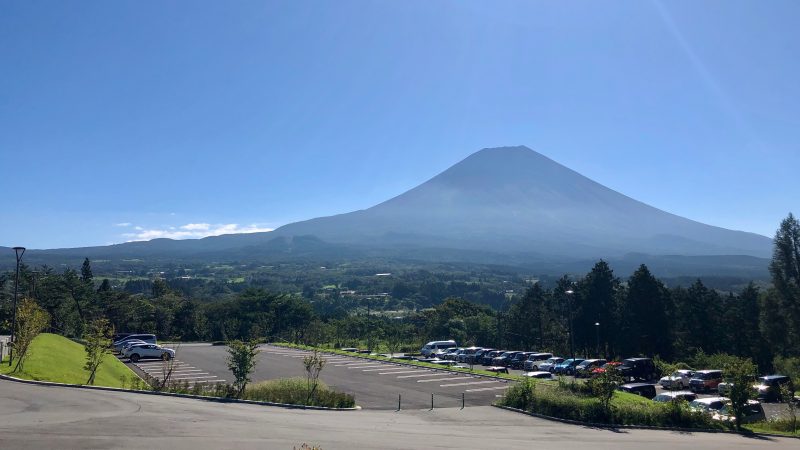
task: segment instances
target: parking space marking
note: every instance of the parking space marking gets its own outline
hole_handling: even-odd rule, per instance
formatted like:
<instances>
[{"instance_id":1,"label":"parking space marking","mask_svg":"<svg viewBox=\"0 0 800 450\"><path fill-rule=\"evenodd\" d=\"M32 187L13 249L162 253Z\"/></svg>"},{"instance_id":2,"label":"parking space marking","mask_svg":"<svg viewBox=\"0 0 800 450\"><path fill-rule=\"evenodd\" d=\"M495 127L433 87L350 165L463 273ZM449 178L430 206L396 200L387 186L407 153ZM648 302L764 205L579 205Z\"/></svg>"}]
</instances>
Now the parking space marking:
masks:
<instances>
[{"instance_id":1,"label":"parking space marking","mask_svg":"<svg viewBox=\"0 0 800 450\"><path fill-rule=\"evenodd\" d=\"M498 387L490 387L480 388L470 389L466 389L465 392L480 392L494 390L508 389L511 386L500 386Z\"/></svg>"},{"instance_id":2,"label":"parking space marking","mask_svg":"<svg viewBox=\"0 0 800 450\"><path fill-rule=\"evenodd\" d=\"M375 369L366 369L362 371L367 372L374 372L384 370L392 370L403 371L401 372L386 372L389 373L411 373L411 372L405 370L408 368L403 367L399 367L395 369L392 369L384 367L383 368ZM414 372L419 372L417 371L411 371Z\"/></svg>"},{"instance_id":3,"label":"parking space marking","mask_svg":"<svg viewBox=\"0 0 800 450\"><path fill-rule=\"evenodd\" d=\"M371 368L384 366L384 364L376 364L372 363L374 364L366 364L349 366L346 368L351 369L356 369ZM384 369L385 371L385 366Z\"/></svg>"},{"instance_id":4,"label":"parking space marking","mask_svg":"<svg viewBox=\"0 0 800 450\"><path fill-rule=\"evenodd\" d=\"M411 370L395 371L379 372L378 375L386 375L410 373L416 373L429 372L428 370L422 369L418 369L416 370ZM381 369L384 370L390 370L388 369Z\"/></svg>"},{"instance_id":5,"label":"parking space marking","mask_svg":"<svg viewBox=\"0 0 800 450\"><path fill-rule=\"evenodd\" d=\"M489 380L485 381L477 381L469 382L455 383L443 384L439 386L441 387L464 386L469 385L483 384L494 383L501 383L498 381L492 380Z\"/></svg>"},{"instance_id":6,"label":"parking space marking","mask_svg":"<svg viewBox=\"0 0 800 450\"><path fill-rule=\"evenodd\" d=\"M449 376L449 374L441 373L429 373L427 374L407 375L398 376L397 378L399 379L408 378L425 377L438 376Z\"/></svg>"},{"instance_id":7,"label":"parking space marking","mask_svg":"<svg viewBox=\"0 0 800 450\"><path fill-rule=\"evenodd\" d=\"M468 376L466 377L453 377L445 378L433 379L417 380L418 383L436 382L443 381L470 379L474 378L475 377Z\"/></svg>"}]
</instances>

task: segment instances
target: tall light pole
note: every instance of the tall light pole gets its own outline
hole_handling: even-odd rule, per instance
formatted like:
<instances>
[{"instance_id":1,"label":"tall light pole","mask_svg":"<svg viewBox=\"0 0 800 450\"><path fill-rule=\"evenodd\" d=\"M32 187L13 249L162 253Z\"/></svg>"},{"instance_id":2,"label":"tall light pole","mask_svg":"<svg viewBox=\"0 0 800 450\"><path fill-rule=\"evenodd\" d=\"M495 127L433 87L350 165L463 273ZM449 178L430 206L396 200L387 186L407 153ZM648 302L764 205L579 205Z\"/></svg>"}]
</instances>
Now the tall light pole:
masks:
<instances>
[{"instance_id":1,"label":"tall light pole","mask_svg":"<svg viewBox=\"0 0 800 450\"><path fill-rule=\"evenodd\" d=\"M11 336L11 341L12 345L9 351L9 367L12 364L13 352L15 341L15 337L17 313L17 305L19 274L19 268L20 262L25 251L25 247L14 247L16 258L16 263L15 282L13 302L13 314Z\"/></svg>"},{"instance_id":2,"label":"tall light pole","mask_svg":"<svg viewBox=\"0 0 800 450\"><path fill-rule=\"evenodd\" d=\"M599 328L600 324L599 322L595 322L596 336L596 343L597 353L598 359L601 355L600 354L600 345Z\"/></svg>"},{"instance_id":3,"label":"tall light pole","mask_svg":"<svg viewBox=\"0 0 800 450\"><path fill-rule=\"evenodd\" d=\"M568 297L569 321L570 345L570 351L571 357L574 361L575 354L574 353L574 335L573 328L572 297L575 292L571 289L565 291Z\"/></svg>"}]
</instances>

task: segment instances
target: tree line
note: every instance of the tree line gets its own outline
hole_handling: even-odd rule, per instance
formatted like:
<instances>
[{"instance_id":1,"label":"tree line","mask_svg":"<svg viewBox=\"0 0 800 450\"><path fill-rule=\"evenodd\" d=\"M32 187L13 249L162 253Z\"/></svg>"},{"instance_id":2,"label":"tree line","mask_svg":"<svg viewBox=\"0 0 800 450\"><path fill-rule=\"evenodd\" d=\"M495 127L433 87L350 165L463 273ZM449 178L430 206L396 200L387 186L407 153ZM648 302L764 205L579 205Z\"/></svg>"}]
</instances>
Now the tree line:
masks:
<instances>
[{"instance_id":1,"label":"tree line","mask_svg":"<svg viewBox=\"0 0 800 450\"><path fill-rule=\"evenodd\" d=\"M453 296L429 308L416 308L398 316L350 305L346 307L332 299L312 300L299 295L277 293L250 287L223 301L195 299L161 279L152 280L149 293L113 288L108 280L95 280L88 258L79 272L68 268L59 273L46 265L34 271L23 264L21 275L21 292L48 312L50 330L69 336L81 337L92 320L105 317L116 331L151 332L163 339L203 340L264 339L345 346L360 345L398 350L419 348L425 341L452 338L460 343L524 350L541 350L567 355L618 357L643 355L678 361L700 351L710 353L722 352L750 358L763 368L771 367L774 357L796 357L800 351L800 223L791 213L780 225L775 237L774 253L770 267L773 285L763 290L752 283L737 294L723 293L708 287L699 279L687 288L666 286L644 264L626 279L621 279L605 261L598 261L588 273L576 279L564 276L548 288L536 282L514 301L481 304ZM0 276L0 328L7 333L10 329L12 274ZM460 284L451 288L468 296L476 288Z\"/></svg>"}]
</instances>

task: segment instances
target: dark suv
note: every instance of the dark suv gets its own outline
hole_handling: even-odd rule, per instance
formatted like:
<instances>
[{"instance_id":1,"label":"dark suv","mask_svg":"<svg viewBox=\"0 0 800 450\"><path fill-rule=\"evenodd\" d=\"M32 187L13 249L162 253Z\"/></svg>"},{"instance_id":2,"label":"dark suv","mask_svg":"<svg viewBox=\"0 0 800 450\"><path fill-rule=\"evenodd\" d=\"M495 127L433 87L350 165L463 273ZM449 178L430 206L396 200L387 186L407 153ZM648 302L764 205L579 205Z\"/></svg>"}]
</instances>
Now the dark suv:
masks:
<instances>
[{"instance_id":1,"label":"dark suv","mask_svg":"<svg viewBox=\"0 0 800 450\"><path fill-rule=\"evenodd\" d=\"M657 379L657 373L655 365L652 359L648 358L629 358L622 361L622 362L617 369L619 374L626 380L651 381Z\"/></svg>"},{"instance_id":2,"label":"dark suv","mask_svg":"<svg viewBox=\"0 0 800 450\"><path fill-rule=\"evenodd\" d=\"M783 399L781 388L787 385L792 398L794 394L794 387L790 377L782 375L769 375L760 377L759 377L754 388L757 394L758 400L766 402L775 401L789 401L792 399Z\"/></svg>"},{"instance_id":3,"label":"dark suv","mask_svg":"<svg viewBox=\"0 0 800 450\"><path fill-rule=\"evenodd\" d=\"M524 369L524 364L528 357L533 352L518 352L510 362L510 368L515 369Z\"/></svg>"}]
</instances>

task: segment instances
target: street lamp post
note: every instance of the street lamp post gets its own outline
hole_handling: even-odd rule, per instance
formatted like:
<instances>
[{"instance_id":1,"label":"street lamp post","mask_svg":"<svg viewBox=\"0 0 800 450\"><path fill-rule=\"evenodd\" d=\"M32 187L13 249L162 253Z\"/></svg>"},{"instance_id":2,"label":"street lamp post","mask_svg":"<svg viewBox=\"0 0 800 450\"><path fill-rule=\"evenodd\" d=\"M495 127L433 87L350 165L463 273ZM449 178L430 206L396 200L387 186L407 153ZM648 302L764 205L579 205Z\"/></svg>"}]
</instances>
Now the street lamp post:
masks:
<instances>
[{"instance_id":1,"label":"street lamp post","mask_svg":"<svg viewBox=\"0 0 800 450\"><path fill-rule=\"evenodd\" d=\"M571 289L564 292L568 295L569 321L570 345L570 351L571 357L574 361L575 356L574 351L574 334L573 329L572 296L575 292Z\"/></svg>"},{"instance_id":2,"label":"street lamp post","mask_svg":"<svg viewBox=\"0 0 800 450\"><path fill-rule=\"evenodd\" d=\"M13 302L13 314L11 334L11 341L12 345L9 351L9 367L12 364L13 352L15 341L15 337L17 314L17 301L18 295L19 273L19 268L20 262L25 251L25 247L14 247L16 258L16 263L15 282Z\"/></svg>"},{"instance_id":3,"label":"street lamp post","mask_svg":"<svg viewBox=\"0 0 800 450\"><path fill-rule=\"evenodd\" d=\"M598 359L601 355L600 354L600 345L599 328L600 324L599 322L595 322L596 336L596 343L597 353Z\"/></svg>"}]
</instances>

